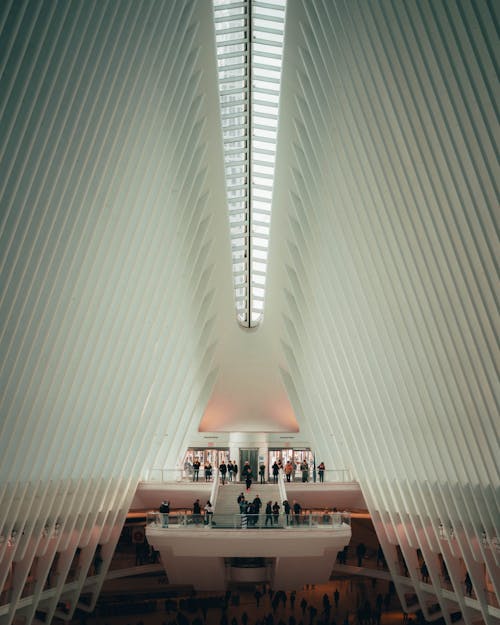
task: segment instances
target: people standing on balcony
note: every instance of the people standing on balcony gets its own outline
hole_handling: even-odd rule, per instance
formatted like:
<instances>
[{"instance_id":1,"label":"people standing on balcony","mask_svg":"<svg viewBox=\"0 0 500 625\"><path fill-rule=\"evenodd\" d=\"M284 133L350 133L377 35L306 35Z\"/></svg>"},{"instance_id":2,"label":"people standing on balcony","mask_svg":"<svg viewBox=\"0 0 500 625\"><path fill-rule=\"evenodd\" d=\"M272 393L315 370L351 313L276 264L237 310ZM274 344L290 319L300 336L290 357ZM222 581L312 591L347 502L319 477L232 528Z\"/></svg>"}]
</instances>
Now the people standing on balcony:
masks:
<instances>
[{"instance_id":1,"label":"people standing on balcony","mask_svg":"<svg viewBox=\"0 0 500 625\"><path fill-rule=\"evenodd\" d=\"M267 502L265 512L266 516L265 521L265 526L267 527L269 523L272 527L273 523L273 515L272 506L272 502L271 500Z\"/></svg>"},{"instance_id":2,"label":"people standing on balcony","mask_svg":"<svg viewBox=\"0 0 500 625\"><path fill-rule=\"evenodd\" d=\"M279 466L277 462L275 461L272 466L272 472L274 484L278 482L279 469Z\"/></svg>"},{"instance_id":3,"label":"people standing on balcony","mask_svg":"<svg viewBox=\"0 0 500 625\"><path fill-rule=\"evenodd\" d=\"M199 477L199 473L200 467L201 464L199 459L198 458L195 458L194 462L193 460L193 481L198 481Z\"/></svg>"},{"instance_id":4,"label":"people standing on balcony","mask_svg":"<svg viewBox=\"0 0 500 625\"><path fill-rule=\"evenodd\" d=\"M262 462L259 467L259 469L260 483L263 484L265 483L265 475L266 465Z\"/></svg>"},{"instance_id":5,"label":"people standing on balcony","mask_svg":"<svg viewBox=\"0 0 500 625\"><path fill-rule=\"evenodd\" d=\"M227 466L223 460L219 466L219 471L222 485L224 485L226 480L227 468Z\"/></svg>"},{"instance_id":6,"label":"people standing on balcony","mask_svg":"<svg viewBox=\"0 0 500 625\"><path fill-rule=\"evenodd\" d=\"M324 462L320 462L320 463L318 466L318 471L319 479L320 483L324 482L325 465Z\"/></svg>"},{"instance_id":7,"label":"people standing on balcony","mask_svg":"<svg viewBox=\"0 0 500 625\"><path fill-rule=\"evenodd\" d=\"M169 504L169 500L163 500L159 508L159 511L162 517L162 527L168 527Z\"/></svg>"},{"instance_id":8,"label":"people standing on balcony","mask_svg":"<svg viewBox=\"0 0 500 625\"><path fill-rule=\"evenodd\" d=\"M280 508L280 507L276 500L272 507L272 509L274 520L274 524L276 525L278 524Z\"/></svg>"},{"instance_id":9,"label":"people standing on balcony","mask_svg":"<svg viewBox=\"0 0 500 625\"><path fill-rule=\"evenodd\" d=\"M211 463L207 461L204 466L205 482L211 481L212 477L212 467Z\"/></svg>"},{"instance_id":10,"label":"people standing on balcony","mask_svg":"<svg viewBox=\"0 0 500 625\"><path fill-rule=\"evenodd\" d=\"M292 462L288 460L285 465L284 471L285 473L287 483L288 482L290 482L294 470Z\"/></svg>"},{"instance_id":11,"label":"people standing on balcony","mask_svg":"<svg viewBox=\"0 0 500 625\"><path fill-rule=\"evenodd\" d=\"M227 464L228 481L232 482L233 480L233 464L231 460L229 460Z\"/></svg>"}]
</instances>

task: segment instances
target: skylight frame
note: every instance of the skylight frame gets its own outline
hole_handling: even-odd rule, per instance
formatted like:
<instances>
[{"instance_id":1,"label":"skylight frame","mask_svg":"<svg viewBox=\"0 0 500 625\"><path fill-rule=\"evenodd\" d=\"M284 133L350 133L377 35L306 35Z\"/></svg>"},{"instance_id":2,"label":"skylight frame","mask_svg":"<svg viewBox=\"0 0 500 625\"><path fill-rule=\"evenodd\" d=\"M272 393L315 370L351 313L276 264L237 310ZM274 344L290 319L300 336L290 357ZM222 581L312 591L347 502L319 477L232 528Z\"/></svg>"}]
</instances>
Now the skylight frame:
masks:
<instances>
[{"instance_id":1,"label":"skylight frame","mask_svg":"<svg viewBox=\"0 0 500 625\"><path fill-rule=\"evenodd\" d=\"M238 323L245 328L257 327L263 318L271 217L272 194L275 166L286 0L213 0L221 119L222 124L226 186L232 256L234 296Z\"/></svg>"}]
</instances>

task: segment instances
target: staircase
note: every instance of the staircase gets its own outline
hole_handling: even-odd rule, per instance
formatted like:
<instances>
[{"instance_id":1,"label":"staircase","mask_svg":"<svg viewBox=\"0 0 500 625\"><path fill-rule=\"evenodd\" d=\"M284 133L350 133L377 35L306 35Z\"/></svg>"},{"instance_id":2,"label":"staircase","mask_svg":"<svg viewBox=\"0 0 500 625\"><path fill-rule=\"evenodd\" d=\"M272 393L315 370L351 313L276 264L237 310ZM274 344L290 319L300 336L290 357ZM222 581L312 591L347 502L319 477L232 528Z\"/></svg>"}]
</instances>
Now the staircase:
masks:
<instances>
[{"instance_id":1,"label":"staircase","mask_svg":"<svg viewBox=\"0 0 500 625\"><path fill-rule=\"evenodd\" d=\"M247 501L251 502L258 495L262 501L261 516L263 519L267 501L272 500L273 504L276 500L282 508L278 485L273 483L262 484L254 483L249 491L246 491L245 483L226 482L226 485L219 484L215 510L212 521L216 528L237 528L241 527L241 522L239 505L237 501L239 494L243 492Z\"/></svg>"}]
</instances>

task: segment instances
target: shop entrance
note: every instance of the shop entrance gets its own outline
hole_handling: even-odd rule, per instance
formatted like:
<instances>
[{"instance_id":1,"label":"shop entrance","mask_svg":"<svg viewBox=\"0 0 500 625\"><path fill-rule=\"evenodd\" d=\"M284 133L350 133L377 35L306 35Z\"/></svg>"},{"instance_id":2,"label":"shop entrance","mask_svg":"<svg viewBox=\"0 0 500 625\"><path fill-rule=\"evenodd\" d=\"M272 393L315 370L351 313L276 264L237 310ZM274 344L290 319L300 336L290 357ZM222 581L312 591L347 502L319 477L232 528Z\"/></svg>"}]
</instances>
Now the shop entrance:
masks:
<instances>
[{"instance_id":1,"label":"shop entrance","mask_svg":"<svg viewBox=\"0 0 500 625\"><path fill-rule=\"evenodd\" d=\"M244 465L247 460L251 466L252 472L252 481L256 482L258 478L258 448L250 448L248 449L240 449L240 459L239 468L238 479L242 480L242 470Z\"/></svg>"},{"instance_id":2,"label":"shop entrance","mask_svg":"<svg viewBox=\"0 0 500 625\"><path fill-rule=\"evenodd\" d=\"M301 463L306 462L307 464L308 478L310 482L313 478L314 460L313 452L309 449L277 448L270 448L268 454L268 479L271 480L272 470L272 466L275 461L279 463L284 467L287 461L291 461L294 468L292 475L292 481L302 481Z\"/></svg>"}]
</instances>

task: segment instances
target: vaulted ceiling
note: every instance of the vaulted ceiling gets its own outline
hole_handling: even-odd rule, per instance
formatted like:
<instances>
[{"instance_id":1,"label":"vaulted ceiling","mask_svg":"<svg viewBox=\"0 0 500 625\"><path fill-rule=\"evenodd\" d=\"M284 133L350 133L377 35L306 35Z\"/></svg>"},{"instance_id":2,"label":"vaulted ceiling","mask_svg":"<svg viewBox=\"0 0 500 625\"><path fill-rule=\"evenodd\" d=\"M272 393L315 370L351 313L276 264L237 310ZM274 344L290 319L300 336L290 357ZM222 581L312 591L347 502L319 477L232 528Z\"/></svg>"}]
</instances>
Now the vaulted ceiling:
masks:
<instances>
[{"instance_id":1,"label":"vaulted ceiling","mask_svg":"<svg viewBox=\"0 0 500 625\"><path fill-rule=\"evenodd\" d=\"M26 540L66 510L65 522L77 533L121 523L143 471L157 458L160 439L162 461L173 464L196 431L301 431L330 466L335 462L353 467L380 532L397 542L400 519L409 518L406 540L432 549L441 520L461 529L460 554L471 570L477 552L494 580L500 555L484 550L480 536L499 537L499 479L498 222L498 5L493 2L288 0L265 308L261 327L245 332L235 318L212 5L202 0L65 2L17 0L0 5L0 317L1 321L0 532L6 537L14 527L29 527ZM11 555L1 548L3 582Z\"/></svg>"}]
</instances>

